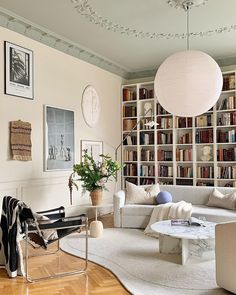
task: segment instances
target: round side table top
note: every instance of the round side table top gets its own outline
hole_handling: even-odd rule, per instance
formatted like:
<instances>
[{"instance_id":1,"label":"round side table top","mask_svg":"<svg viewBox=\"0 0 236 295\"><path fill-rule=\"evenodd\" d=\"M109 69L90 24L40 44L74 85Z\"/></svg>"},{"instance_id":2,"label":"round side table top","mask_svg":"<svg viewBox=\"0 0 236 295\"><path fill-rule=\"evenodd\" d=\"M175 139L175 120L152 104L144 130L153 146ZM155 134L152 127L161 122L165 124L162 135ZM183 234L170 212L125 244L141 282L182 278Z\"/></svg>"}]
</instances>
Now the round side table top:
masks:
<instances>
[{"instance_id":1,"label":"round side table top","mask_svg":"<svg viewBox=\"0 0 236 295\"><path fill-rule=\"evenodd\" d=\"M189 226L171 225L171 220L163 220L165 221L160 221L155 223L151 225L151 229L156 232L165 235L170 236L175 238L186 239L195 239L193 240L200 239L214 239L215 237L215 223L205 221L204 224L206 226Z\"/></svg>"}]
</instances>

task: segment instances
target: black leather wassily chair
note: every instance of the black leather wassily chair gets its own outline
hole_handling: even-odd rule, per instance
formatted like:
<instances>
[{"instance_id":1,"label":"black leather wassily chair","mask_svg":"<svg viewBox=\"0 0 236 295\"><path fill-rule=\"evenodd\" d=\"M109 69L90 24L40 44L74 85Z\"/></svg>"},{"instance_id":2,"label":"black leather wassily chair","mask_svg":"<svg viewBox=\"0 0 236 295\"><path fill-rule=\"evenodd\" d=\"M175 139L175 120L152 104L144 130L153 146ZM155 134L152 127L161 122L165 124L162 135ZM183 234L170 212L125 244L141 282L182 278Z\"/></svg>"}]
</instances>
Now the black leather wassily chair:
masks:
<instances>
[{"instance_id":1,"label":"black leather wassily chair","mask_svg":"<svg viewBox=\"0 0 236 295\"><path fill-rule=\"evenodd\" d=\"M65 211L64 207L61 207L45 211L37 212L37 214L33 214L32 210L28 207L24 207L20 214L20 218L22 229L26 243L25 244L25 264L26 280L29 282L33 282L45 279L51 278L62 277L75 274L83 274L86 272L88 261L88 220L87 216L83 214L78 216L65 217ZM42 255L46 254L55 254L59 249L59 240L64 237L74 232L82 229L83 227L85 230L85 263L83 269L51 275L46 276L37 278L32 278L29 274L29 258L33 256L29 256L28 245L30 245L36 248L42 248L47 250L48 246L53 243L57 243L57 250L53 252L46 251L42 254L42 250L40 255L33 255L38 256ZM43 214L43 222L38 216L42 217Z\"/></svg>"}]
</instances>

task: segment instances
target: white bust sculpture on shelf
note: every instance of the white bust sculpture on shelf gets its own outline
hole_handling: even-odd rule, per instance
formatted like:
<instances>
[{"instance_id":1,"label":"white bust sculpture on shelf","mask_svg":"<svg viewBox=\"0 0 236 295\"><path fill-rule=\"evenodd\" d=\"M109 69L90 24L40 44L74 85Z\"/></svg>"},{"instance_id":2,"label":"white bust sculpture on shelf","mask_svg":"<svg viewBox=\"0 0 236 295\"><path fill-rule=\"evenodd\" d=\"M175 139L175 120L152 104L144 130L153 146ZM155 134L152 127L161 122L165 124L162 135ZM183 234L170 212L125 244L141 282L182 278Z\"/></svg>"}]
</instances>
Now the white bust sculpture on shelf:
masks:
<instances>
[{"instance_id":1,"label":"white bust sculpture on shelf","mask_svg":"<svg viewBox=\"0 0 236 295\"><path fill-rule=\"evenodd\" d=\"M203 146L201 150L202 153L200 157L202 161L210 161L212 157L211 152L212 149L211 146Z\"/></svg>"}]
</instances>

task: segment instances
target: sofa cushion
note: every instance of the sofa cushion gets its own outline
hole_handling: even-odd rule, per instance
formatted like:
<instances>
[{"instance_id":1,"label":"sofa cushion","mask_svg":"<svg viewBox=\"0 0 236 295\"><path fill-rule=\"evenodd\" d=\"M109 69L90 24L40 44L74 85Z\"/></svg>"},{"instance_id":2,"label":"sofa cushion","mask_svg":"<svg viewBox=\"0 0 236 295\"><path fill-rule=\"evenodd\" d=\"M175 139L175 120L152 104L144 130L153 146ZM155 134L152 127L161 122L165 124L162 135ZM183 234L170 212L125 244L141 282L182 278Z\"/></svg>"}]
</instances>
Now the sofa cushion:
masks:
<instances>
[{"instance_id":1,"label":"sofa cushion","mask_svg":"<svg viewBox=\"0 0 236 295\"><path fill-rule=\"evenodd\" d=\"M153 209L156 206L154 205L142 205L132 204L128 204L121 208L121 213L122 215L137 216L151 216Z\"/></svg>"},{"instance_id":2,"label":"sofa cushion","mask_svg":"<svg viewBox=\"0 0 236 295\"><path fill-rule=\"evenodd\" d=\"M236 192L230 193L225 195L216 189L215 188L211 194L210 194L208 203L205 205L212 207L224 208L226 209L235 210L236 208Z\"/></svg>"},{"instance_id":3,"label":"sofa cushion","mask_svg":"<svg viewBox=\"0 0 236 295\"><path fill-rule=\"evenodd\" d=\"M236 221L236 212L231 210L218 208L210 207L202 205L193 205L192 216L198 218L202 216L204 216L205 217L207 221L217 222L218 223L219 222Z\"/></svg>"},{"instance_id":4,"label":"sofa cushion","mask_svg":"<svg viewBox=\"0 0 236 295\"><path fill-rule=\"evenodd\" d=\"M155 204L155 199L156 195L160 192L159 184L156 184L149 186L146 187L138 186L132 183L126 181L126 204Z\"/></svg>"}]
</instances>

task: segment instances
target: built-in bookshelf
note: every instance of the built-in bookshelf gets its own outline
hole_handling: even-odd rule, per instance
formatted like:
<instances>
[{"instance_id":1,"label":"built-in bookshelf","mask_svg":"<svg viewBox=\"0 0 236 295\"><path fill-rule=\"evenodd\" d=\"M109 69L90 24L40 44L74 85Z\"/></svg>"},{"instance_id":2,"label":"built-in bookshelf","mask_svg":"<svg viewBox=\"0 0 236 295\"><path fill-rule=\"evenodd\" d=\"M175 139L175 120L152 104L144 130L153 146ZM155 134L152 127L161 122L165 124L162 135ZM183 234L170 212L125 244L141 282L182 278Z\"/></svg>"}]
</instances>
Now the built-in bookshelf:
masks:
<instances>
[{"instance_id":1,"label":"built-in bookshelf","mask_svg":"<svg viewBox=\"0 0 236 295\"><path fill-rule=\"evenodd\" d=\"M223 89L220 98L214 107L204 114L193 118L188 118L176 117L169 113L158 103L158 99L154 95L154 83L152 82L124 85L122 89L122 133L123 139L127 137L123 143L122 148L122 161L125 165L122 173L123 187L125 184L125 179L138 185L155 183L183 185L210 186L236 186L236 99L235 78L236 74L233 70L232 72L223 73ZM153 119L159 125L152 127L145 124Z\"/></svg>"}]
</instances>

